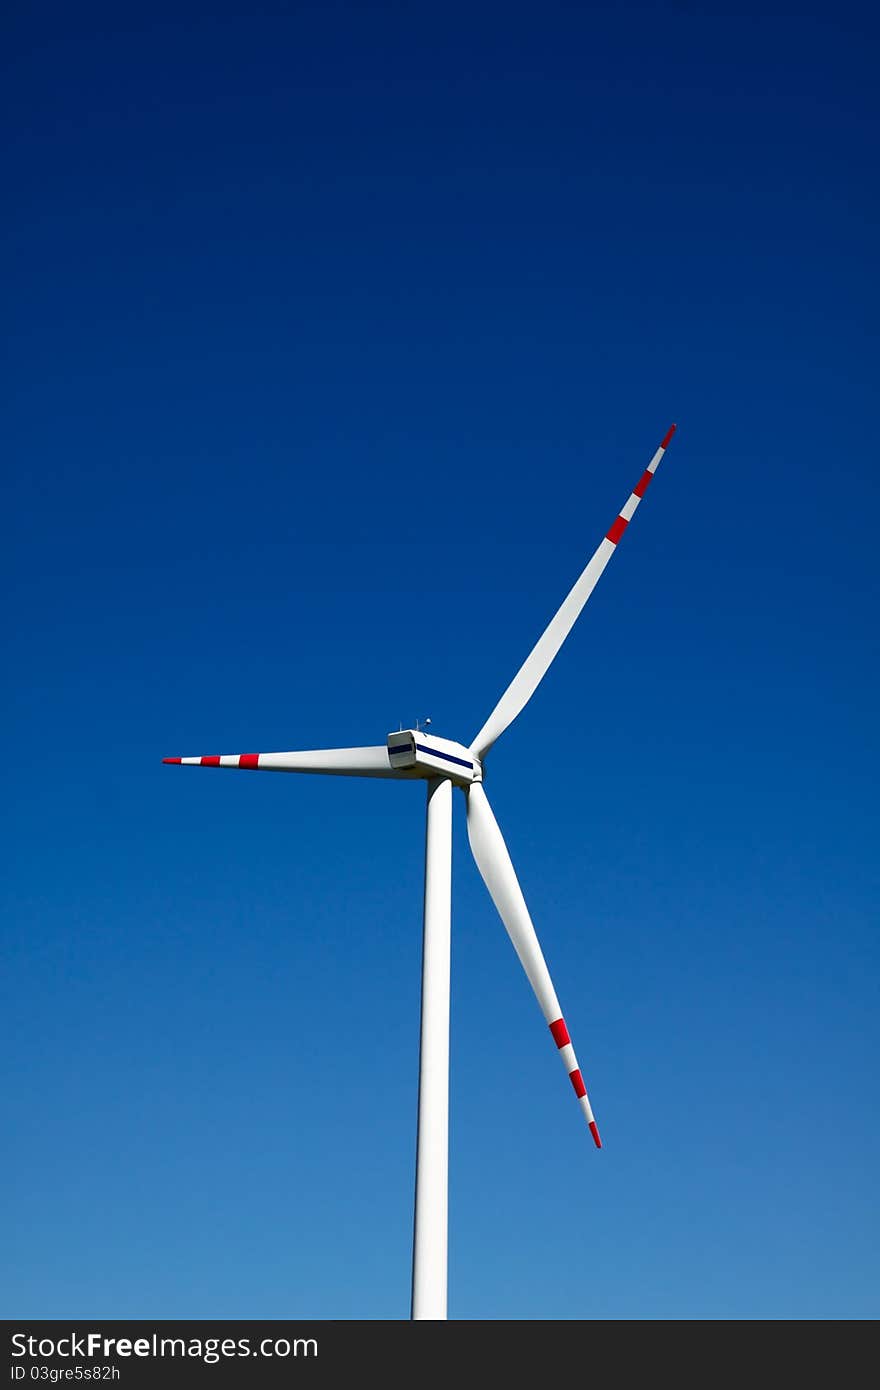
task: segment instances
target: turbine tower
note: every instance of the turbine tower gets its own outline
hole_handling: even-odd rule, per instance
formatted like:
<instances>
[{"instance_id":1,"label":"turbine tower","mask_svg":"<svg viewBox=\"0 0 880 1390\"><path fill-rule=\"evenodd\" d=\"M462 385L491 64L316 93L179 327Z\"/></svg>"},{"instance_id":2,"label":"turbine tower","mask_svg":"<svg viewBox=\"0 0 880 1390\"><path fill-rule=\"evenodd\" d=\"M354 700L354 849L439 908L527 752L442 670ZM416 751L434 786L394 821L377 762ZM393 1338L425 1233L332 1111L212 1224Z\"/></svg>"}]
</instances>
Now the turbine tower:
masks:
<instances>
[{"instance_id":1,"label":"turbine tower","mask_svg":"<svg viewBox=\"0 0 880 1390\"><path fill-rule=\"evenodd\" d=\"M416 1320L447 1318L447 1245L452 788L458 785L466 797L468 837L473 856L536 996L597 1148L603 1147L570 1035L527 907L506 846L483 787L485 755L530 700L588 600L654 476L677 426L672 425L598 548L477 735L468 746L428 733L420 728L394 731L382 745L339 749L165 758L164 763L203 766L427 781L427 800L419 1088L411 1317Z\"/></svg>"}]
</instances>

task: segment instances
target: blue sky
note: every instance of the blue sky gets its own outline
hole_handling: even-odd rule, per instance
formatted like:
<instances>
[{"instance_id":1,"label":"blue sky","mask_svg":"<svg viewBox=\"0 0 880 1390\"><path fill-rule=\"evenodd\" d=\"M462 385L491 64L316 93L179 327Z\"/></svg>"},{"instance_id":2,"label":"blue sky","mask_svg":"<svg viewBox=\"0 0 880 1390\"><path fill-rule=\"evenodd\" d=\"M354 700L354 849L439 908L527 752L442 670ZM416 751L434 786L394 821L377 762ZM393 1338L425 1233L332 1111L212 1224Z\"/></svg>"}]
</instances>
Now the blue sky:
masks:
<instances>
[{"instance_id":1,"label":"blue sky","mask_svg":"<svg viewBox=\"0 0 880 1390\"><path fill-rule=\"evenodd\" d=\"M672 419L680 432L589 606L537 696L489 756L486 781L562 1000L606 1147L596 1154L526 982L470 858L457 804L453 936L450 1315L459 1318L870 1318L878 1315L876 461L876 16L869 8L681 5L625 7L177 6L21 9L6 22L6 482L3 564L7 637L3 1042L11 1139L0 1158L8 1260L0 1289L5 1316L398 1318L408 1314L420 968L423 792L416 786L163 768L162 755L382 742L388 730L430 714L435 732L470 740L621 506Z\"/></svg>"}]
</instances>

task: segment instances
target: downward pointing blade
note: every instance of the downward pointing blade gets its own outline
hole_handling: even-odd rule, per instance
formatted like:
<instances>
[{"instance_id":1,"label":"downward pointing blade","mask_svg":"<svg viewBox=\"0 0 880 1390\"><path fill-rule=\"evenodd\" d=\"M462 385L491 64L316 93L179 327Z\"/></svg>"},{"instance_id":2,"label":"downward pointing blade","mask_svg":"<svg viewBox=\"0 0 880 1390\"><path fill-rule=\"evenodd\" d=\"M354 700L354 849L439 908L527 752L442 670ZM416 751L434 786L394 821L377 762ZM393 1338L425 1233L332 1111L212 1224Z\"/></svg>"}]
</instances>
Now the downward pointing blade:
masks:
<instances>
[{"instance_id":1,"label":"downward pointing blade","mask_svg":"<svg viewBox=\"0 0 880 1390\"><path fill-rule=\"evenodd\" d=\"M469 839L474 858L537 998L581 1106L597 1148L602 1146L583 1079L543 954L505 843L481 784L475 783L467 789L467 822Z\"/></svg>"},{"instance_id":2,"label":"downward pointing blade","mask_svg":"<svg viewBox=\"0 0 880 1390\"><path fill-rule=\"evenodd\" d=\"M482 759L492 745L524 708L549 668L593 591L647 488L650 483L676 428L673 423L629 498L582 573L480 731L469 746L477 758Z\"/></svg>"}]
</instances>

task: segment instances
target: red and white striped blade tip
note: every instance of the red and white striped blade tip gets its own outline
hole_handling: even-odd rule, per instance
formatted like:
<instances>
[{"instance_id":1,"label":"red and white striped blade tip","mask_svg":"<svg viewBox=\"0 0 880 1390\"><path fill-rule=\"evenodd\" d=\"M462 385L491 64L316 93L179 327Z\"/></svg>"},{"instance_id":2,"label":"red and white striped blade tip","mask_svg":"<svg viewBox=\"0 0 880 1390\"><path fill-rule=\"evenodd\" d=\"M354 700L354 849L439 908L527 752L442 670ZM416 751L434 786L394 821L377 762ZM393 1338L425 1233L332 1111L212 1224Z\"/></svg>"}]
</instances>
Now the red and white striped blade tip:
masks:
<instances>
[{"instance_id":1,"label":"red and white striped blade tip","mask_svg":"<svg viewBox=\"0 0 880 1390\"><path fill-rule=\"evenodd\" d=\"M205 755L182 758L178 757L169 757L163 758L163 764L182 764L207 767L235 767L252 770L259 767L260 753L246 753L245 754L227 755L224 760L223 755Z\"/></svg>"},{"instance_id":2,"label":"red and white striped blade tip","mask_svg":"<svg viewBox=\"0 0 880 1390\"><path fill-rule=\"evenodd\" d=\"M665 450L668 446L677 428L677 424L673 422L663 439L660 447Z\"/></svg>"},{"instance_id":3,"label":"red and white striped blade tip","mask_svg":"<svg viewBox=\"0 0 880 1390\"><path fill-rule=\"evenodd\" d=\"M602 1143L587 1096L586 1087L577 1060L565 1020L561 1016L549 1024L549 1028L577 1097L581 1101L592 1137L597 1148L602 1148Z\"/></svg>"}]
</instances>

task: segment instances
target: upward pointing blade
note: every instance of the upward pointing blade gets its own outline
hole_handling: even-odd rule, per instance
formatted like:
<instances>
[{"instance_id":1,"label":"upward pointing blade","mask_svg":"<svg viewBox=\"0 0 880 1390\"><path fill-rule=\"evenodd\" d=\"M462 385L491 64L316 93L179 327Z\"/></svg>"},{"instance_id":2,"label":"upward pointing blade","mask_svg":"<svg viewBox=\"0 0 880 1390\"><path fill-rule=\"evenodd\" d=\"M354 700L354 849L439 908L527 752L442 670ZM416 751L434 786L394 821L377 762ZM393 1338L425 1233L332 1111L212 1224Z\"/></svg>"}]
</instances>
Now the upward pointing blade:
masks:
<instances>
[{"instance_id":1,"label":"upward pointing blade","mask_svg":"<svg viewBox=\"0 0 880 1390\"><path fill-rule=\"evenodd\" d=\"M540 683L593 591L652 478L676 428L673 423L620 513L586 567L480 731L471 743L470 751L481 760L491 746L523 709Z\"/></svg>"},{"instance_id":2,"label":"upward pointing blade","mask_svg":"<svg viewBox=\"0 0 880 1390\"><path fill-rule=\"evenodd\" d=\"M481 784L476 782L467 789L467 822L469 839L474 858L537 998L585 1116L596 1146L602 1148L601 1141L582 1076L544 957L505 843Z\"/></svg>"}]
</instances>

